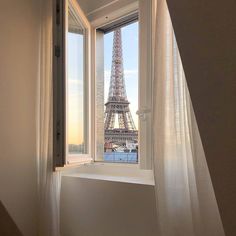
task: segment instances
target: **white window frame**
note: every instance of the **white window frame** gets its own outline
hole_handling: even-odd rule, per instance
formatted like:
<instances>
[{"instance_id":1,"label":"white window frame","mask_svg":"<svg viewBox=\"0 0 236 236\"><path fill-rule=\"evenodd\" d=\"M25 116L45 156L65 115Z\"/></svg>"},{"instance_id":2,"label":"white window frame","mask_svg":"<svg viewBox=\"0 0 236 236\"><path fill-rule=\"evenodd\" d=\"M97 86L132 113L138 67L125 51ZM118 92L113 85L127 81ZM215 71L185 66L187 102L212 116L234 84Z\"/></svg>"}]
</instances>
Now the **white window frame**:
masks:
<instances>
[{"instance_id":1,"label":"white window frame","mask_svg":"<svg viewBox=\"0 0 236 236\"><path fill-rule=\"evenodd\" d=\"M86 137L86 142L88 146L87 150L87 154L69 154L68 147L68 122L66 122L66 165L68 165L76 163L85 163L90 162L93 160L91 152L92 147L91 146L91 135L92 137L91 128L91 89L90 62L90 24L86 18L81 11L81 9L77 3L78 2L74 3L76 2L72 0L67 0L66 3L66 9L70 8L72 11L78 22L80 22L83 26L85 31L84 38L84 78L86 81L86 90L85 94L86 94L84 107L87 108L85 111L88 121L86 133L88 137ZM68 11L66 11L66 32L68 32ZM66 107L68 108L68 100L67 98ZM67 118L68 113L66 110L66 120ZM67 65L67 58L65 64ZM67 97L67 93L66 96Z\"/></svg>"},{"instance_id":2,"label":"white window frame","mask_svg":"<svg viewBox=\"0 0 236 236\"><path fill-rule=\"evenodd\" d=\"M86 163L90 163L93 161L92 154L92 138L94 134L92 130L92 123L91 116L92 112L91 99L91 31L91 25L76 0L54 0L54 37L53 42L54 46L53 69L53 106L54 104L53 113L53 166L54 170L61 167L74 166ZM86 107L88 108L86 111L88 119L88 137L87 141L88 145L88 154L70 155L68 154L67 135L67 84L66 76L67 56L67 40L66 35L68 31L68 7L70 7L77 19L85 28L84 47L85 50L84 75L87 81L86 96Z\"/></svg>"},{"instance_id":3,"label":"white window frame","mask_svg":"<svg viewBox=\"0 0 236 236\"><path fill-rule=\"evenodd\" d=\"M154 33L153 18L154 1L150 0L139 0L139 35L139 49L140 47L139 56L139 62L140 66L139 75L140 80L139 81L139 125L140 129L139 134L139 142L141 147L139 148L140 152L140 169L152 169L153 157L153 147L152 142L153 138L152 115L153 106L152 101L152 94L153 72L152 70L153 66L153 50L154 46L153 37Z\"/></svg>"},{"instance_id":4,"label":"white window frame","mask_svg":"<svg viewBox=\"0 0 236 236\"><path fill-rule=\"evenodd\" d=\"M151 45L153 45L152 39L153 35L153 24L152 20L153 8L153 0L140 0L138 4L132 4L129 6L110 13L103 16L91 22L92 26L92 70L93 92L94 100L96 97L96 71L100 69L96 67L96 39L97 29L103 26L112 22L120 19L128 15L138 11L139 17L139 88L139 110L137 113L139 116L139 131L138 135L139 139L139 164L140 169L152 170L152 157L153 153L152 148L152 92L152 54L153 54ZM94 161L98 164L101 160L97 157L95 152L94 154ZM118 166L126 165L129 163L114 163ZM95 99L93 105L95 112L95 118L96 116L96 112ZM94 119L93 122L96 131L96 119ZM103 165L110 165L110 163L102 162ZM94 147L96 142L96 135L95 133ZM128 165L134 165L133 163Z\"/></svg>"},{"instance_id":5,"label":"white window frame","mask_svg":"<svg viewBox=\"0 0 236 236\"><path fill-rule=\"evenodd\" d=\"M66 41L65 37L66 27L66 19L63 10L59 10L55 7L54 25L57 25L54 29L54 46L55 50L54 54L54 85L53 132L53 142L54 170L64 170L71 167L74 168L86 163L93 163L97 165L115 166L122 171L122 166L131 166L137 169L137 165L126 163L119 163L113 164L104 162L100 163L96 162L96 145L96 108L95 104L96 94L96 29L107 23L128 15L135 11L139 11L139 99L139 148L139 161L138 168L143 169L152 170L152 117L151 113L152 109L152 62L153 54L152 50L153 46L153 24L152 20L153 10L153 0L141 0L118 9L96 18L95 20L88 21L76 0L54 0L55 6L59 5L60 9L66 9L66 3L70 2L84 24L88 30L87 35L86 53L87 57L86 64L87 75L89 82L88 84L89 88L88 97L90 98L89 102L89 121L90 125L89 132L90 136L89 145L89 154L73 158L67 164L66 159L66 142L65 121L66 117L65 104L65 86L64 82L65 74L65 49ZM61 47L60 56L56 55L58 46ZM58 25L56 23L59 16L61 23Z\"/></svg>"}]
</instances>

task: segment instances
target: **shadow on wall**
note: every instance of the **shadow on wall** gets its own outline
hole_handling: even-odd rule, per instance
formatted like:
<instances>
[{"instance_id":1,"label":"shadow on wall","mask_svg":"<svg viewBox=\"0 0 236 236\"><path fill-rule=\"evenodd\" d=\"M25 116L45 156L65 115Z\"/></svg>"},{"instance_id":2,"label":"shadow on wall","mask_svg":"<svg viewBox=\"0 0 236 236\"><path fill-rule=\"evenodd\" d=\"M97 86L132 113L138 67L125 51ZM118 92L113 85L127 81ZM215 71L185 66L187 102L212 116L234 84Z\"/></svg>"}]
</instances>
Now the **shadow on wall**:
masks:
<instances>
[{"instance_id":1,"label":"shadow on wall","mask_svg":"<svg viewBox=\"0 0 236 236\"><path fill-rule=\"evenodd\" d=\"M5 236L23 236L19 230L4 206L0 200L0 235Z\"/></svg>"}]
</instances>

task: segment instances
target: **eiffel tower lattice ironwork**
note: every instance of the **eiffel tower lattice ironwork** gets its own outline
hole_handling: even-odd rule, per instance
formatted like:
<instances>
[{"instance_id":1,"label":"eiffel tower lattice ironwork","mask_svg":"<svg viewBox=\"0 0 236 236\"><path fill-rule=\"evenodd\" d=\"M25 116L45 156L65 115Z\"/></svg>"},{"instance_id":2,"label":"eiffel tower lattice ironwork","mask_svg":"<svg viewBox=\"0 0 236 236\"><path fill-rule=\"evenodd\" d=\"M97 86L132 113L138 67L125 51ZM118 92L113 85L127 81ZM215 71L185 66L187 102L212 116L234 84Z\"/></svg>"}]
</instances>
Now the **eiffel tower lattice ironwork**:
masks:
<instances>
[{"instance_id":1,"label":"eiffel tower lattice ironwork","mask_svg":"<svg viewBox=\"0 0 236 236\"><path fill-rule=\"evenodd\" d=\"M125 85L123 63L122 40L121 29L114 30L113 47L112 64L108 100L106 104L105 115L105 141L108 142L124 144L127 141L137 141L138 136L138 132L136 129L129 107L129 102L127 98ZM118 118L118 126L116 129L115 125L116 115Z\"/></svg>"}]
</instances>

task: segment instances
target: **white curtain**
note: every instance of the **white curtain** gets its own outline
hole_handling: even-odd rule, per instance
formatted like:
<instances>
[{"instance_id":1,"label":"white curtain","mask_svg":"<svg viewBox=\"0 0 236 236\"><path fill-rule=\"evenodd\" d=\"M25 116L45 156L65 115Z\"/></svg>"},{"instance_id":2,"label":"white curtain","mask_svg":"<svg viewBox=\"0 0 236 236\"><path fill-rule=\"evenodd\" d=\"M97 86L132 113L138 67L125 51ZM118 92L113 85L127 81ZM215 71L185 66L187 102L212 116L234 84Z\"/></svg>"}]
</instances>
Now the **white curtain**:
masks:
<instances>
[{"instance_id":1,"label":"white curtain","mask_svg":"<svg viewBox=\"0 0 236 236\"><path fill-rule=\"evenodd\" d=\"M210 177L193 110L178 49L175 38L166 2L166 0L156 0L156 23L154 67L155 69L154 75L153 96L154 94L153 105L154 141L154 166L156 191L157 209L159 228L159 236L223 236L224 233Z\"/></svg>"},{"instance_id":2,"label":"white curtain","mask_svg":"<svg viewBox=\"0 0 236 236\"><path fill-rule=\"evenodd\" d=\"M39 72L37 88L37 152L38 184L39 210L39 236L59 236L60 227L59 222L60 217L59 213L60 191L61 177L59 172L53 172L52 145L52 109L53 111L52 102L52 36L53 33L52 28L52 0L40 0L40 36L39 49L40 55L39 62Z\"/></svg>"}]
</instances>

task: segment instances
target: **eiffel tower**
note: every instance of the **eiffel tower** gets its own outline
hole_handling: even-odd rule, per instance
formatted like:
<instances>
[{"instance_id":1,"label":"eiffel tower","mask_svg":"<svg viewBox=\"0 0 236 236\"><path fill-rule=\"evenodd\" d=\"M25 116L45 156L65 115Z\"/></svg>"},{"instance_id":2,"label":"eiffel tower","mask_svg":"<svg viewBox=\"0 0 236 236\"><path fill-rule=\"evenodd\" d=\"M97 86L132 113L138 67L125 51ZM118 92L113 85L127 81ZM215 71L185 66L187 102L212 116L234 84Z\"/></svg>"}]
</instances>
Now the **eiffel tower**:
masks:
<instances>
[{"instance_id":1,"label":"eiffel tower","mask_svg":"<svg viewBox=\"0 0 236 236\"><path fill-rule=\"evenodd\" d=\"M105 110L105 123L104 127L105 131L105 142L110 142L114 144L118 144L123 145L128 141L137 141L138 137L138 132L136 129L129 107L129 102L127 98L125 85L123 64L122 41L121 33L121 29L114 30L113 47L112 64L108 100L105 104L106 109ZM118 128L115 127L116 123L116 117L118 117Z\"/></svg>"}]
</instances>

